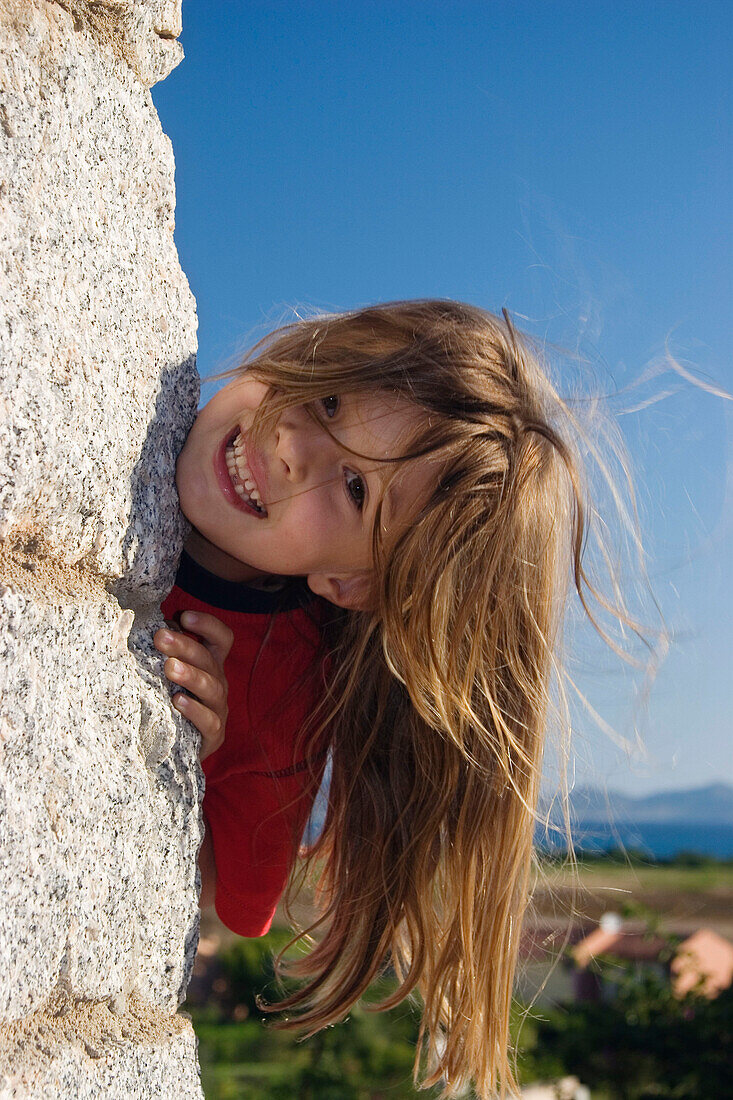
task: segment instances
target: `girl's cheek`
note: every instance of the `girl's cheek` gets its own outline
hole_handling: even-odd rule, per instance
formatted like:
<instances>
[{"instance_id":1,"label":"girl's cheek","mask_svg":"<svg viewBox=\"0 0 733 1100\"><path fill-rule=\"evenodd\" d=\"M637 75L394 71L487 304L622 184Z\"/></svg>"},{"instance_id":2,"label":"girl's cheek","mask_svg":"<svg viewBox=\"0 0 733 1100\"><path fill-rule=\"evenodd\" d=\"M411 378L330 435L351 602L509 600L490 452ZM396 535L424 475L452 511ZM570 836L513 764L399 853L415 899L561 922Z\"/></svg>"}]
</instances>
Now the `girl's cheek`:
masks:
<instances>
[{"instance_id":1,"label":"girl's cheek","mask_svg":"<svg viewBox=\"0 0 733 1100\"><path fill-rule=\"evenodd\" d=\"M179 503L181 510L185 512L184 472L185 460L182 452L176 461L175 474L175 483L179 499Z\"/></svg>"},{"instance_id":2,"label":"girl's cheek","mask_svg":"<svg viewBox=\"0 0 733 1100\"><path fill-rule=\"evenodd\" d=\"M319 548L325 553L332 555L334 551L342 549L347 538L347 535L342 526L337 521L337 517L331 512L325 512L321 509L311 516L308 528L311 545Z\"/></svg>"},{"instance_id":3,"label":"girl's cheek","mask_svg":"<svg viewBox=\"0 0 733 1100\"><path fill-rule=\"evenodd\" d=\"M194 515L190 514L191 510L196 511L197 505L206 500L207 488L205 478L196 463L192 462L190 454L184 449L177 459L175 475L175 482L181 510L188 520L196 525L196 519Z\"/></svg>"},{"instance_id":4,"label":"girl's cheek","mask_svg":"<svg viewBox=\"0 0 733 1100\"><path fill-rule=\"evenodd\" d=\"M295 549L306 546L311 547L319 542L319 533L321 529L321 518L319 509L306 499L309 494L303 494L302 496L294 498L291 502L288 526L289 541Z\"/></svg>"}]
</instances>

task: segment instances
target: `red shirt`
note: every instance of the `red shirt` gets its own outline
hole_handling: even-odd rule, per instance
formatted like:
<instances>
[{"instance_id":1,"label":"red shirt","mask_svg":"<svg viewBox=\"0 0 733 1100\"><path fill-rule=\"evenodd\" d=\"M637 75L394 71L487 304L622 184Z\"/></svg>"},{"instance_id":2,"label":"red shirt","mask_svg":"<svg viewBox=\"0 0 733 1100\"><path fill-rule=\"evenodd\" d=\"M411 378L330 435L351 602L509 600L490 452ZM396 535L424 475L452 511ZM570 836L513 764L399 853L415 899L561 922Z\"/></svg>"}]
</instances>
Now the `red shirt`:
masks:
<instances>
[{"instance_id":1,"label":"red shirt","mask_svg":"<svg viewBox=\"0 0 733 1100\"><path fill-rule=\"evenodd\" d=\"M212 838L217 872L215 908L223 923L241 936L263 936L269 929L278 900L283 891L319 785L325 759L315 760L315 779L305 759L295 759L296 740L306 717L311 713L322 689L315 660L320 638L312 594L298 581L275 593L224 580L203 569L184 553L174 587L161 606L166 620L174 620L182 610L207 611L225 622L234 632L234 642L224 668L229 686L229 713L224 744L201 764L206 778L203 814Z\"/></svg>"}]
</instances>

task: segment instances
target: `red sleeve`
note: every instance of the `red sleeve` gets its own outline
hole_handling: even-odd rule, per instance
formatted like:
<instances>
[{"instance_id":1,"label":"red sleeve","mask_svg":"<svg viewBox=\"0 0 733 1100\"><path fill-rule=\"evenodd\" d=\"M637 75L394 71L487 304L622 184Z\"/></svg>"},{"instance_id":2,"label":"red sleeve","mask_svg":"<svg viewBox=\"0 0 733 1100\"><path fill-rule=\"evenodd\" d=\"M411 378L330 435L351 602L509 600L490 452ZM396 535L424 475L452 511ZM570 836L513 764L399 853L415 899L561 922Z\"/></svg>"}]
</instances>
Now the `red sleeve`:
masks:
<instances>
[{"instance_id":1,"label":"red sleeve","mask_svg":"<svg viewBox=\"0 0 733 1100\"><path fill-rule=\"evenodd\" d=\"M276 616L235 612L211 606L175 587L162 606L165 617L173 619L181 609L193 609L212 613L230 626L236 637L225 666L229 689L229 717L223 746L205 759L202 766L206 778L203 812L212 841L216 868L215 908L225 925L241 936L261 936L267 932L286 883L315 798L325 763L325 752L311 770L305 762L294 763L298 733L320 695L322 676L313 664L321 631L306 612L298 610Z\"/></svg>"},{"instance_id":2,"label":"red sleeve","mask_svg":"<svg viewBox=\"0 0 733 1100\"><path fill-rule=\"evenodd\" d=\"M283 892L319 785L305 765L286 770L291 774L269 773L230 773L223 781L207 784L203 808L207 826L211 830L217 872L215 906L218 915L226 926L241 936L253 937L263 935L269 930L277 904Z\"/></svg>"}]
</instances>

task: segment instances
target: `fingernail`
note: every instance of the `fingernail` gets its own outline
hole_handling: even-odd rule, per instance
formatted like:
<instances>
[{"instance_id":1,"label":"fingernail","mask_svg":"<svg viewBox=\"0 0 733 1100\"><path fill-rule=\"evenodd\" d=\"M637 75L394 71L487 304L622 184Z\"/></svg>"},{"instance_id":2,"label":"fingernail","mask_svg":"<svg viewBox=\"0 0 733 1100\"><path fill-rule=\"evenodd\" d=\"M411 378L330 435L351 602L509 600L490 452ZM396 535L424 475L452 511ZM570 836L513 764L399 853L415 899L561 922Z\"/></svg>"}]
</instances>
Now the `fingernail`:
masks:
<instances>
[{"instance_id":1,"label":"fingernail","mask_svg":"<svg viewBox=\"0 0 733 1100\"><path fill-rule=\"evenodd\" d=\"M161 641L165 643L169 643L173 641L173 636L171 632L166 630L162 630L159 635Z\"/></svg>"},{"instance_id":2,"label":"fingernail","mask_svg":"<svg viewBox=\"0 0 733 1100\"><path fill-rule=\"evenodd\" d=\"M174 659L170 659L169 668L170 672L174 674L181 674L184 670L184 668L180 661Z\"/></svg>"},{"instance_id":3,"label":"fingernail","mask_svg":"<svg viewBox=\"0 0 733 1100\"><path fill-rule=\"evenodd\" d=\"M182 694L178 694L173 697L173 701L176 707L183 707L184 709L188 706L189 700L189 696Z\"/></svg>"},{"instance_id":4,"label":"fingernail","mask_svg":"<svg viewBox=\"0 0 733 1100\"><path fill-rule=\"evenodd\" d=\"M188 611L182 614L181 620L186 622L191 625L197 622L198 617L196 613Z\"/></svg>"}]
</instances>

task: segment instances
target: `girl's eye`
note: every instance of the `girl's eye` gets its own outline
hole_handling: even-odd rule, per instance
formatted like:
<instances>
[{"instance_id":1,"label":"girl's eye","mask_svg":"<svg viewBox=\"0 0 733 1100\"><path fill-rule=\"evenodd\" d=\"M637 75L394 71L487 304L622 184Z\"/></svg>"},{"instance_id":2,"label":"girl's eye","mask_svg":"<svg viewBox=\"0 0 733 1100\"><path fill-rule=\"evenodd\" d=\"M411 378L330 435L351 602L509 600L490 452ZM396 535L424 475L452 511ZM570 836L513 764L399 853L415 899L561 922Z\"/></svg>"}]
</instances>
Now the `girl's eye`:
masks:
<instances>
[{"instance_id":1,"label":"girl's eye","mask_svg":"<svg viewBox=\"0 0 733 1100\"><path fill-rule=\"evenodd\" d=\"M349 470L345 470L344 475L346 490L352 501L360 512L363 508L366 497L366 486L362 476Z\"/></svg>"},{"instance_id":2,"label":"girl's eye","mask_svg":"<svg viewBox=\"0 0 733 1100\"><path fill-rule=\"evenodd\" d=\"M335 415L339 408L340 400L338 396L329 396L322 399L322 404L327 416L331 418Z\"/></svg>"}]
</instances>

